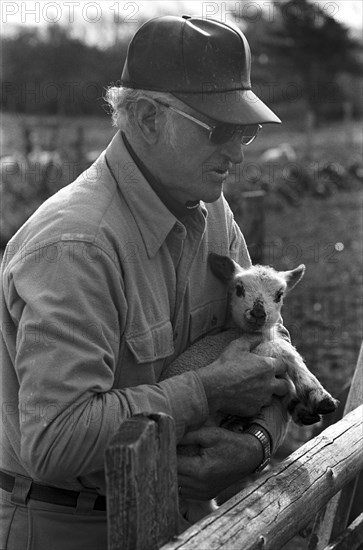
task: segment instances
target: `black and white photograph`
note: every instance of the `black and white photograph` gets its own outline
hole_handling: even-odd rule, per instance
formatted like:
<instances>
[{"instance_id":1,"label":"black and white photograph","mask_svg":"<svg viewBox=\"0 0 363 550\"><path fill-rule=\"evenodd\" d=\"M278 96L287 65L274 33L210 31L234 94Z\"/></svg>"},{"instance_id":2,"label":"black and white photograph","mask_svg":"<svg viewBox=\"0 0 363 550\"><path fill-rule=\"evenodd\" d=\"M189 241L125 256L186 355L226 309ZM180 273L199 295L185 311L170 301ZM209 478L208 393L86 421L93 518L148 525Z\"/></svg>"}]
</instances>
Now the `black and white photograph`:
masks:
<instances>
[{"instance_id":1,"label":"black and white photograph","mask_svg":"<svg viewBox=\"0 0 363 550\"><path fill-rule=\"evenodd\" d=\"M0 550L363 550L363 4L362 0L116 1L1 1L0 6L1 53L0 188L1 427L0 432Z\"/></svg>"}]
</instances>

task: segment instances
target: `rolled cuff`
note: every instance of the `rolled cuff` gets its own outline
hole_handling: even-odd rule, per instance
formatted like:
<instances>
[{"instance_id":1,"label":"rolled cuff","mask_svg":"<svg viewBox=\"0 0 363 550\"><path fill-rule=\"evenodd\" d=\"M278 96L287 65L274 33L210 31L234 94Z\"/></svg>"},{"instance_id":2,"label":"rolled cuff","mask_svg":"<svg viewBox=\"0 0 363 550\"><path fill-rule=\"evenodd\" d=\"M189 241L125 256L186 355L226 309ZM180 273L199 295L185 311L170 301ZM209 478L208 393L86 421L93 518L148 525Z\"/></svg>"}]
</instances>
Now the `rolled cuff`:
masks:
<instances>
[{"instance_id":1,"label":"rolled cuff","mask_svg":"<svg viewBox=\"0 0 363 550\"><path fill-rule=\"evenodd\" d=\"M203 385L198 375L195 371L189 371L162 381L154 385L141 385L130 388L126 388L122 393L126 395L130 411L130 416L141 413L156 412L163 412L169 415L174 419L176 431L177 442L182 438L187 430L193 428L197 428L205 422L209 414L208 402Z\"/></svg>"},{"instance_id":2,"label":"rolled cuff","mask_svg":"<svg viewBox=\"0 0 363 550\"><path fill-rule=\"evenodd\" d=\"M177 442L181 439L187 430L195 429L204 423L209 415L209 410L208 403L204 388L197 371L190 371L183 374L166 379L159 383L167 395L170 404L172 417L175 419L176 434Z\"/></svg>"},{"instance_id":3,"label":"rolled cuff","mask_svg":"<svg viewBox=\"0 0 363 550\"><path fill-rule=\"evenodd\" d=\"M286 409L279 398L275 397L270 405L262 408L260 414L253 418L252 422L260 425L269 433L272 445L272 454L274 454L283 441L286 435L289 423L289 417Z\"/></svg>"}]
</instances>

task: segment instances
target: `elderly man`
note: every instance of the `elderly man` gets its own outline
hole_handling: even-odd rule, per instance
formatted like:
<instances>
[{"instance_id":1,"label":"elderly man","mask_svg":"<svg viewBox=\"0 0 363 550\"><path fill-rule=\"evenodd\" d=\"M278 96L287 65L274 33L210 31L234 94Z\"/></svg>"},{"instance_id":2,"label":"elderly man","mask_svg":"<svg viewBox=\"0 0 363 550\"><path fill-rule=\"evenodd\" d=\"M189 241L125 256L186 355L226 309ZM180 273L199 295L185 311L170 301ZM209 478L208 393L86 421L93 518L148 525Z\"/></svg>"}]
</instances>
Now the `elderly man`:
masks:
<instances>
[{"instance_id":1,"label":"elderly man","mask_svg":"<svg viewBox=\"0 0 363 550\"><path fill-rule=\"evenodd\" d=\"M119 89L110 88L108 97L119 132L91 168L43 204L8 244L2 267L2 351L3 423L0 482L2 498L1 549L101 550L107 547L104 465L104 450L123 420L142 411L162 411L173 417L179 443L188 432L188 440L202 449L197 457L180 457L179 476L182 494L189 498L209 499L236 481L264 465L280 441L285 428L285 417L276 397L287 393L287 384L274 359L259 357L240 348L239 341L232 342L221 357L206 367L158 382L163 368L197 340L210 333L224 330L227 320L227 293L208 268L207 258L210 251L229 254L243 265L251 264L244 239L222 194L223 185L233 165L243 161L243 147L252 142L263 123L279 123L278 117L252 93L250 86L250 50L244 35L236 28L218 21L169 16L151 20L140 28L131 41ZM201 428L209 413L217 410L259 419L246 434L236 434L221 428Z\"/></svg>"}]
</instances>

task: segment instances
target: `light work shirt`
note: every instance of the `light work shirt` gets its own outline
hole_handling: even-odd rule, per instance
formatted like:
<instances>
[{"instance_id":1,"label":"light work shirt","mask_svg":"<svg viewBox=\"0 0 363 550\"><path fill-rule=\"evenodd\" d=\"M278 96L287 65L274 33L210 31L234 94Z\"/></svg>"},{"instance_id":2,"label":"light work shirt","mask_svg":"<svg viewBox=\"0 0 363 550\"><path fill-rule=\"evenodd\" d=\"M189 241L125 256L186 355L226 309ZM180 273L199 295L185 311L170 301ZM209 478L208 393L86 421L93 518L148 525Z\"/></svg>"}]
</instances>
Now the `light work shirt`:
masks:
<instances>
[{"instance_id":1,"label":"light work shirt","mask_svg":"<svg viewBox=\"0 0 363 550\"><path fill-rule=\"evenodd\" d=\"M104 495L104 454L106 446L123 420L140 412L161 411L174 417L178 439L189 429L201 425L208 416L207 399L198 375L192 371L158 383L162 369L196 340L213 331L219 332L225 324L227 312L227 289L210 271L206 260L210 251L229 255L247 268L251 263L243 237L223 196L213 204L202 204L181 222L167 209L138 168L125 146L121 134L117 133L107 149L87 171L44 203L9 242L2 264L1 326L2 330L2 437L1 468L29 476L41 482L70 489L93 488Z\"/></svg>"}]
</instances>

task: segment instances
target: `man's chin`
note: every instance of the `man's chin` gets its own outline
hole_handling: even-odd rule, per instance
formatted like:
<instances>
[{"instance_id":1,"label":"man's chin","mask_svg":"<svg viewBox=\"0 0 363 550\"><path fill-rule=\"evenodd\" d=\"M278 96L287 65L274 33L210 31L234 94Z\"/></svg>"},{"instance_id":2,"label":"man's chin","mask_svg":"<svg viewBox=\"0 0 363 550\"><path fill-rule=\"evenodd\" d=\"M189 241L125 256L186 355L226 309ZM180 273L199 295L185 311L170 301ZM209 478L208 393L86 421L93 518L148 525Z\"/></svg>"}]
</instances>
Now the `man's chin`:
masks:
<instances>
[{"instance_id":1,"label":"man's chin","mask_svg":"<svg viewBox=\"0 0 363 550\"><path fill-rule=\"evenodd\" d=\"M204 203L208 203L207 204L216 202L221 196L223 191L223 185L218 189L209 189L204 193L204 197L201 197L200 201L201 199Z\"/></svg>"}]
</instances>

